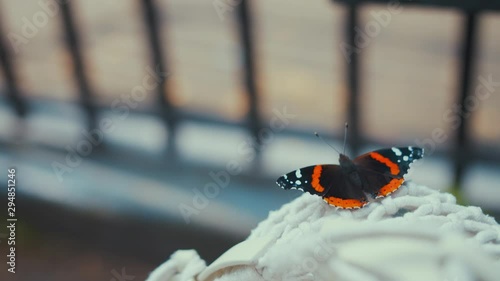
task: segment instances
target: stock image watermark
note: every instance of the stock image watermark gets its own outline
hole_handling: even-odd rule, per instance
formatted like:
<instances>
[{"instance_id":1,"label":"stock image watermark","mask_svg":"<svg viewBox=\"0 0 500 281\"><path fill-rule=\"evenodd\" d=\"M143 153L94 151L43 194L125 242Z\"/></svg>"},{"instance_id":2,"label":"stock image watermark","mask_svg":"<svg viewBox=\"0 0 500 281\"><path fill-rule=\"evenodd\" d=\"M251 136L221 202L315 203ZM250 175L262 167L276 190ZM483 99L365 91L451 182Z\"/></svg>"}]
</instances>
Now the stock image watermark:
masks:
<instances>
[{"instance_id":1,"label":"stock image watermark","mask_svg":"<svg viewBox=\"0 0 500 281\"><path fill-rule=\"evenodd\" d=\"M331 278L324 278L325 270L329 265L338 255L338 244L335 240L335 235L332 233L321 233L321 224L306 221L300 222L297 226L293 226L294 222L290 221L290 229L280 239L281 241L273 245L266 254L266 260L278 260L285 256L287 257L287 270L283 271L283 265L277 264L275 269L274 265L270 265L267 272L263 275L270 276L279 276L279 280L318 280L316 281L330 280ZM285 224L288 224L289 217L284 217Z\"/></svg>"},{"instance_id":2,"label":"stock image watermark","mask_svg":"<svg viewBox=\"0 0 500 281\"><path fill-rule=\"evenodd\" d=\"M8 218L6 219L7 223L6 227L8 231L7 240L8 249L7 260L8 270L11 274L16 272L16 224L17 220L16 213L16 207L15 203L16 197L16 168L9 168L7 171L7 210Z\"/></svg>"},{"instance_id":3,"label":"stock image watermark","mask_svg":"<svg viewBox=\"0 0 500 281\"><path fill-rule=\"evenodd\" d=\"M492 95L500 85L500 80L494 81L492 73L485 78L484 76L478 76L478 81L474 90L474 93L467 97L463 105L456 103L442 113L442 119L448 127L448 133L443 127L437 127L433 129L429 137L422 139L415 139L414 143L418 146L424 148L427 155L432 155L440 144L442 144L448 140L450 131L455 131L460 127L462 117L465 119L469 118L473 112L479 109L481 104L491 97ZM420 161L415 165L420 165L425 161Z\"/></svg>"},{"instance_id":4,"label":"stock image watermark","mask_svg":"<svg viewBox=\"0 0 500 281\"><path fill-rule=\"evenodd\" d=\"M157 88L166 77L170 75L168 72L161 72L157 64L156 70L149 66L145 67L146 74L142 80L142 84L136 86L127 94L123 94L118 98L114 99L110 105L110 109L113 114L113 118L100 118L97 128L88 131L82 128L80 135L84 137L76 143L65 147L66 153L64 161L53 161L51 165L54 173L59 181L63 182L65 174L73 172L76 168L82 164L84 158L90 155L94 149L103 143L105 135L110 133L114 130L117 123L125 120L130 115L130 110L138 107L140 103L144 101L149 92Z\"/></svg>"},{"instance_id":5,"label":"stock image watermark","mask_svg":"<svg viewBox=\"0 0 500 281\"><path fill-rule=\"evenodd\" d=\"M40 30L46 27L50 20L58 15L60 10L60 5L65 4L68 0L40 0L37 2L40 9L36 12L30 17L25 17L27 16L21 18L21 29L19 33L11 32L7 33L7 37L13 49L15 54L20 53L21 47L29 43L31 39L37 36Z\"/></svg>"},{"instance_id":6,"label":"stock image watermark","mask_svg":"<svg viewBox=\"0 0 500 281\"><path fill-rule=\"evenodd\" d=\"M227 13L233 13L235 8L239 5L240 5L243 0L213 0L212 4L220 20L223 21L227 18Z\"/></svg>"},{"instance_id":7,"label":"stock image watermark","mask_svg":"<svg viewBox=\"0 0 500 281\"><path fill-rule=\"evenodd\" d=\"M291 271L291 274L295 276L303 274L304 272L313 275L311 280L321 280L320 276L314 276L314 272L321 268L321 266L329 261L333 257L337 255L337 251L332 240L331 242L331 236L319 236L318 238L314 238L314 245L309 249L309 253L305 256L301 257L301 261L299 265L294 267ZM315 232L309 223L302 223L299 225L299 229L301 236L306 236L311 235Z\"/></svg>"},{"instance_id":8,"label":"stock image watermark","mask_svg":"<svg viewBox=\"0 0 500 281\"><path fill-rule=\"evenodd\" d=\"M354 38L355 44L354 46L344 41L343 41L338 45L344 57L349 64L351 61L351 57L353 53L359 54L363 49L368 47L373 41L382 31L385 28L392 22L393 16L399 14L403 11L403 7L400 1L391 1L384 7L386 8L376 11L374 10L370 11L370 19L365 24L363 28L356 26L354 28L355 33Z\"/></svg>"},{"instance_id":9,"label":"stock image watermark","mask_svg":"<svg viewBox=\"0 0 500 281\"><path fill-rule=\"evenodd\" d=\"M122 269L121 267L121 272L119 272L115 269L112 269L111 272L110 272L113 277L109 280L112 281L131 281L135 279L137 277L126 273L126 269L124 266Z\"/></svg>"},{"instance_id":10,"label":"stock image watermark","mask_svg":"<svg viewBox=\"0 0 500 281\"><path fill-rule=\"evenodd\" d=\"M201 188L192 188L193 195L191 204L181 203L178 206L179 211L187 225L191 222L191 216L199 214L203 209L208 207L210 203L210 199L213 199L219 195L222 189L228 187L232 176L240 174L243 170L243 163L236 160L231 160L226 163L225 169L215 172L213 171L209 172L210 181ZM257 137L249 137L243 142L238 145L237 152L240 156L243 156L246 163L249 163L255 159L256 150L260 150L271 143L274 140L275 134L285 129L290 124L290 120L294 119L297 116L288 112L285 105L282 110L274 109L273 114L268 127L261 128L258 133Z\"/></svg>"}]
</instances>

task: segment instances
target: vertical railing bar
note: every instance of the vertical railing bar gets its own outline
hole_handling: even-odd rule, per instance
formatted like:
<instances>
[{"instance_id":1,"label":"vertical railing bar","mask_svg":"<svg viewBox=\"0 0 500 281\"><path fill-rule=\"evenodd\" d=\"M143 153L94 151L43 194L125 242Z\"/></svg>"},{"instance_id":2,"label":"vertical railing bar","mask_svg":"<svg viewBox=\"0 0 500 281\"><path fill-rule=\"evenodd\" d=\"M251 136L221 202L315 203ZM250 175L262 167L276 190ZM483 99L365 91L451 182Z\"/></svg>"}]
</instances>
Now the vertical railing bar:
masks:
<instances>
[{"instance_id":1,"label":"vertical railing bar","mask_svg":"<svg viewBox=\"0 0 500 281\"><path fill-rule=\"evenodd\" d=\"M261 128L261 118L259 110L259 94L256 79L256 73L257 69L256 66L254 45L255 41L253 36L252 23L253 25L252 19L250 1L246 0L242 0L237 7L238 34L242 49L242 58L244 70L243 73L243 83L244 83L249 104L248 119L248 126L251 136L255 138L257 143L256 147L256 155L260 157L260 149L257 148L261 145L261 140L259 137L259 132ZM259 159L258 157L256 163L258 163Z\"/></svg>"},{"instance_id":2,"label":"vertical railing bar","mask_svg":"<svg viewBox=\"0 0 500 281\"><path fill-rule=\"evenodd\" d=\"M352 155L358 155L362 142L360 132L359 89L359 58L357 52L352 52L350 55L350 60L347 64L347 81L348 79L347 92L348 96L347 101L347 118L349 125L349 143ZM356 32L355 27L358 26L358 6L354 4L349 4L347 7L348 11L346 25L346 31L347 43L355 49L357 49Z\"/></svg>"},{"instance_id":3,"label":"vertical railing bar","mask_svg":"<svg viewBox=\"0 0 500 281\"><path fill-rule=\"evenodd\" d=\"M161 45L160 28L158 22L158 14L157 9L153 0L142 0L142 6L144 21L146 25L151 56L151 63L156 72L159 82L156 88L159 105L160 115L166 125L168 133L168 141L167 145L168 155L175 158L176 152L176 147L175 143L176 135L176 129L179 118L170 100L171 93L168 84L167 74L168 70L167 66L168 64L165 60L166 57L163 52Z\"/></svg>"},{"instance_id":4,"label":"vertical railing bar","mask_svg":"<svg viewBox=\"0 0 500 281\"><path fill-rule=\"evenodd\" d=\"M26 116L27 110L27 106L24 100L21 95L21 92L18 86L18 79L14 63L11 60L11 53L8 48L5 40L3 36L0 36L0 62L4 75L6 82L7 92L7 96L9 100L13 106L16 113L20 117ZM4 25L0 26L0 31L3 31L3 26ZM6 34L5 32L1 32L1 34Z\"/></svg>"},{"instance_id":5,"label":"vertical railing bar","mask_svg":"<svg viewBox=\"0 0 500 281\"><path fill-rule=\"evenodd\" d=\"M461 71L459 80L460 88L458 95L458 102L460 106L460 112L459 116L460 120L460 124L457 131L454 155L454 188L460 188L470 154L469 142L470 130L470 113L467 107L466 102L471 94L471 84L473 72L473 60L476 49L477 41L477 27L478 15L473 11L467 11L464 23L464 35L462 39L463 44L461 56Z\"/></svg>"},{"instance_id":6,"label":"vertical railing bar","mask_svg":"<svg viewBox=\"0 0 500 281\"><path fill-rule=\"evenodd\" d=\"M61 24L65 34L66 43L72 58L74 78L78 88L79 92L81 105L87 115L89 129L95 128L97 120L96 113L96 109L92 101L93 93L87 76L85 64L81 51L79 38L76 25L74 21L72 8L71 5L71 1L63 1L58 3L61 9L62 19Z\"/></svg>"}]
</instances>

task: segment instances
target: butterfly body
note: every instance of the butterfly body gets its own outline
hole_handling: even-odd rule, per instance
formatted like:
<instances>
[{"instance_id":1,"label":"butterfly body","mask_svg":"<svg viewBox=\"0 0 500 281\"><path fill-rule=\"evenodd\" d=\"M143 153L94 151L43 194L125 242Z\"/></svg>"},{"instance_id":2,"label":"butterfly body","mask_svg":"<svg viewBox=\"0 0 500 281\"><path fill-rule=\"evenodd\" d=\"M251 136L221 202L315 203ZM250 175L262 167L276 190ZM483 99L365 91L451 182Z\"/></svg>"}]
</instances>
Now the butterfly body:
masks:
<instances>
[{"instance_id":1,"label":"butterfly body","mask_svg":"<svg viewBox=\"0 0 500 281\"><path fill-rule=\"evenodd\" d=\"M410 167L411 163L423 157L424 151L421 147L395 147L373 151L362 155L352 160L344 154L340 154L339 159L339 165L326 164L309 166L293 171L278 178L277 184L284 189L298 189L316 195L320 196L329 204L341 208L351 209L352 208L360 208L364 206L368 203L366 193L370 194L373 198L378 198L387 196L398 189L404 182L404 178Z\"/></svg>"},{"instance_id":2,"label":"butterfly body","mask_svg":"<svg viewBox=\"0 0 500 281\"><path fill-rule=\"evenodd\" d=\"M341 168L343 173L351 183L355 185L360 186L362 185L362 180L360 176L357 171L357 168L353 161L347 156L343 154L340 154L339 159L339 164Z\"/></svg>"}]
</instances>

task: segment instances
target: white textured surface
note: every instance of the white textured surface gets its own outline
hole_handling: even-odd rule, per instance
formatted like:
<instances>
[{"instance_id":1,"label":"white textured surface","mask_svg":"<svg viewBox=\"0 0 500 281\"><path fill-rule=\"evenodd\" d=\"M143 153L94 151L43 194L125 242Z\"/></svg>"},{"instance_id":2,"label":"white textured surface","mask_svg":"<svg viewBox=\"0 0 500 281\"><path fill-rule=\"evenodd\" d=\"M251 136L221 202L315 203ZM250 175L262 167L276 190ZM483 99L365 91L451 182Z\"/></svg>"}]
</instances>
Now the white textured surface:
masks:
<instances>
[{"instance_id":1,"label":"white textured surface","mask_svg":"<svg viewBox=\"0 0 500 281\"><path fill-rule=\"evenodd\" d=\"M493 218L483 214L479 207L455 205L455 198L451 195L409 182L391 196L379 201L371 203L364 208L353 211L336 209L324 203L320 197L306 194L285 205L279 210L273 212L253 230L248 240L266 237L275 241L254 262L255 266L240 267L230 270L221 268L222 277L215 279L220 281L237 280L358 280L472 280L495 281L500 273L500 228ZM147 279L153 281L175 280L175 274L161 279Z\"/></svg>"}]
</instances>

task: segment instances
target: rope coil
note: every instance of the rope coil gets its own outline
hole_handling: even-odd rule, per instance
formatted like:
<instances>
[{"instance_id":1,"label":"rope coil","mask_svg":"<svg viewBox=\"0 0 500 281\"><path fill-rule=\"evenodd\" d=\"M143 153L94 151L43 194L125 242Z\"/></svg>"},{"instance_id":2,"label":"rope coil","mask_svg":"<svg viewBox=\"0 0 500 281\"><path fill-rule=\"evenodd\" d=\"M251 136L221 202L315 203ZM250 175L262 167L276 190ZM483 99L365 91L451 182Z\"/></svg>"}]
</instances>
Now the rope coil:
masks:
<instances>
[{"instance_id":1,"label":"rope coil","mask_svg":"<svg viewBox=\"0 0 500 281\"><path fill-rule=\"evenodd\" d=\"M264 238L270 241L256 258L237 269L220 268L221 275L213 280L333 280L448 280L452 281L481 280L494 281L500 273L500 227L493 218L484 214L479 207L457 205L455 197L411 182L406 182L400 189L390 196L378 201L372 202L363 208L355 210L346 210L333 208L323 202L322 198L306 193L275 211L271 211L267 219L261 222L251 233L247 240L239 244ZM162 275L164 279L155 279L152 274L148 280L152 281L189 280L176 278L196 278L197 270L191 270L187 276L185 270L173 275ZM153 273L160 271L164 264Z\"/></svg>"}]
</instances>

